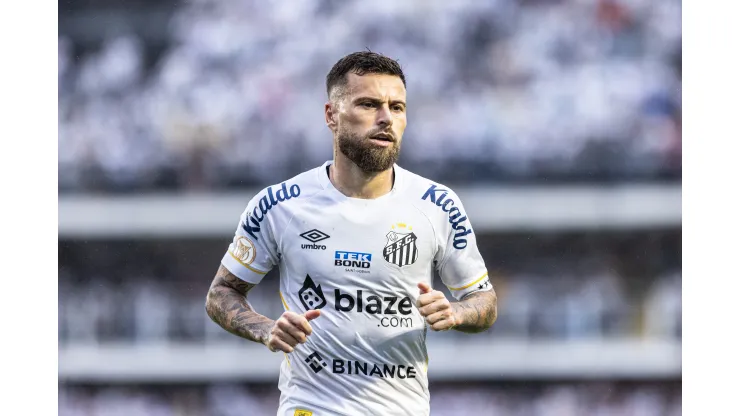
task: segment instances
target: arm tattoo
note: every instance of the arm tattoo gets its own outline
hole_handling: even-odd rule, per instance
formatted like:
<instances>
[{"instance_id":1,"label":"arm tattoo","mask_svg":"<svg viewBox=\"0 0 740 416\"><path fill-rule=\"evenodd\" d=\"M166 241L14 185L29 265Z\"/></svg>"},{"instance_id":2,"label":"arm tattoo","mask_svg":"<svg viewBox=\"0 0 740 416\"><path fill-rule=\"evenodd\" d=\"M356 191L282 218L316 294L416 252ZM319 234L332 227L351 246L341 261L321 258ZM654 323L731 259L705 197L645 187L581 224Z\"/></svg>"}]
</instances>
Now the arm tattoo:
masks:
<instances>
[{"instance_id":1,"label":"arm tattoo","mask_svg":"<svg viewBox=\"0 0 740 416\"><path fill-rule=\"evenodd\" d=\"M462 332L471 333L476 333L484 331L490 327L495 321L497 317L497 297L494 290L480 292L474 292L466 296L458 302L452 302L453 309L458 316L462 318L462 324L452 328Z\"/></svg>"},{"instance_id":2,"label":"arm tattoo","mask_svg":"<svg viewBox=\"0 0 740 416\"><path fill-rule=\"evenodd\" d=\"M207 313L213 321L232 334L257 342L267 344L274 321L254 311L247 301L247 293L256 285L245 282L229 272L222 264L215 277L207 295L206 308Z\"/></svg>"}]
</instances>

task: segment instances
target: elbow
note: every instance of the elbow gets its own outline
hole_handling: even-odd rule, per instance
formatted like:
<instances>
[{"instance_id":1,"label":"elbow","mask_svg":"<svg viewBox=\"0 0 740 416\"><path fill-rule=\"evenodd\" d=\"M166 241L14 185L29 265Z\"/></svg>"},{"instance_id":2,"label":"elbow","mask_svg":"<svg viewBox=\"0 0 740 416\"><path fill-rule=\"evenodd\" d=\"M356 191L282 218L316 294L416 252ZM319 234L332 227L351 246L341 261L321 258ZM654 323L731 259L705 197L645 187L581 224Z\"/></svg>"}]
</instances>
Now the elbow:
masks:
<instances>
[{"instance_id":1,"label":"elbow","mask_svg":"<svg viewBox=\"0 0 740 416\"><path fill-rule=\"evenodd\" d=\"M486 317L484 330L486 330L493 326L497 319L498 315L498 309L497 296L495 292L493 292L490 304L489 312Z\"/></svg>"},{"instance_id":2,"label":"elbow","mask_svg":"<svg viewBox=\"0 0 740 416\"><path fill-rule=\"evenodd\" d=\"M216 297L214 292L211 288L206 295L205 304L205 309L206 313L209 317L209 318L215 322L217 322L218 310L218 302L216 301Z\"/></svg>"},{"instance_id":3,"label":"elbow","mask_svg":"<svg viewBox=\"0 0 740 416\"><path fill-rule=\"evenodd\" d=\"M491 324L495 323L498 317L498 299L497 294L494 290L493 294L492 305L493 315Z\"/></svg>"},{"instance_id":4,"label":"elbow","mask_svg":"<svg viewBox=\"0 0 740 416\"><path fill-rule=\"evenodd\" d=\"M481 325L477 328L476 333L484 332L488 330L492 327L495 322L497 318L497 309L495 305L489 310L489 314L485 318Z\"/></svg>"},{"instance_id":5,"label":"elbow","mask_svg":"<svg viewBox=\"0 0 740 416\"><path fill-rule=\"evenodd\" d=\"M496 322L498 315L498 310L497 305L494 305L492 309L492 317L489 322L488 327L489 328Z\"/></svg>"}]
</instances>

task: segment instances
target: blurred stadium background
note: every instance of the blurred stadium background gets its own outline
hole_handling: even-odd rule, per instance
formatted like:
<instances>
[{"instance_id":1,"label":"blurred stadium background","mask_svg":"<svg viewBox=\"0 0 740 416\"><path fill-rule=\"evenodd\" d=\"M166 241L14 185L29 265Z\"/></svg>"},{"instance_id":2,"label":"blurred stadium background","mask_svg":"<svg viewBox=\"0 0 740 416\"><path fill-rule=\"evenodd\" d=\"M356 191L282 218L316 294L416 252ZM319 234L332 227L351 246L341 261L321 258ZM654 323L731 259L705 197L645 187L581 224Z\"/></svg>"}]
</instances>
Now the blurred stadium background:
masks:
<instances>
[{"instance_id":1,"label":"blurred stadium background","mask_svg":"<svg viewBox=\"0 0 740 416\"><path fill-rule=\"evenodd\" d=\"M493 328L484 334L432 333L429 338L432 415L681 415L681 4L679 0L535 0L377 1L77 0L59 4L59 415L184 415L233 416L276 414L279 355L230 335L209 321L204 311L205 294L245 204L260 187L281 181L331 158L331 137L323 122L324 76L336 60L347 53L368 48L400 60L408 79L409 119L400 165L456 188L465 204L500 298L500 316ZM273 271L249 298L258 311L275 319L283 312Z\"/></svg>"}]
</instances>

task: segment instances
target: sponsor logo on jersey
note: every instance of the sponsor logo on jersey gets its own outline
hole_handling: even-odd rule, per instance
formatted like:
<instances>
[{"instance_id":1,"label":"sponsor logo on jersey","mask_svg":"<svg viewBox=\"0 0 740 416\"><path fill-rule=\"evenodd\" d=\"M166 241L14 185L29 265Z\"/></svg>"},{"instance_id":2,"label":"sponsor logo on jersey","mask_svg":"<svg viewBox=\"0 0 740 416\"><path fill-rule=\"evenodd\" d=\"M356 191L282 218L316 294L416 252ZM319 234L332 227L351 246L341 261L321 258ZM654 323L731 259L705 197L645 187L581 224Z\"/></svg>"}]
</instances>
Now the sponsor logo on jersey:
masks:
<instances>
[{"instance_id":1,"label":"sponsor logo on jersey","mask_svg":"<svg viewBox=\"0 0 740 416\"><path fill-rule=\"evenodd\" d=\"M344 292L339 289L334 289L334 309L339 312L351 312L364 313L372 315L382 315L377 326L397 328L413 327L413 320L410 316L413 310L413 303L410 297L388 296L381 296L373 294L368 294L361 289L357 289L354 293ZM324 308L327 304L321 285L316 285L311 276L307 275L301 288L298 293L299 298L305 310L318 309Z\"/></svg>"},{"instance_id":2,"label":"sponsor logo on jersey","mask_svg":"<svg viewBox=\"0 0 740 416\"><path fill-rule=\"evenodd\" d=\"M303 409L296 409L293 416L311 416L314 414L312 413L314 412Z\"/></svg>"},{"instance_id":3,"label":"sponsor logo on jersey","mask_svg":"<svg viewBox=\"0 0 740 416\"><path fill-rule=\"evenodd\" d=\"M412 378L416 378L416 370L414 366L410 365L394 365L370 363L354 360L346 360L334 359L332 362L332 373L337 374L342 374L359 376L360 375L371 377L386 378L397 378L401 379Z\"/></svg>"},{"instance_id":4,"label":"sponsor logo on jersey","mask_svg":"<svg viewBox=\"0 0 740 416\"><path fill-rule=\"evenodd\" d=\"M342 312L350 312L355 311L360 313L364 312L373 315L411 315L413 303L409 297L389 296L381 296L373 294L363 294L363 290L357 289L356 294L348 293L344 293L338 289L335 289L335 310Z\"/></svg>"},{"instance_id":5,"label":"sponsor logo on jersey","mask_svg":"<svg viewBox=\"0 0 740 416\"><path fill-rule=\"evenodd\" d=\"M301 247L302 249L317 250L326 250L326 246L315 244L331 237L329 235L317 229L312 229L299 235L303 238L309 241L314 244L302 244Z\"/></svg>"},{"instance_id":6,"label":"sponsor logo on jersey","mask_svg":"<svg viewBox=\"0 0 740 416\"><path fill-rule=\"evenodd\" d=\"M448 220L455 232L453 239L453 247L456 249L464 249L467 245L467 235L472 233L472 229L464 224L468 217L455 205L455 201L448 197L449 190L439 188L435 185L431 185L429 189L424 194L421 199L426 200L434 204L448 214Z\"/></svg>"},{"instance_id":7,"label":"sponsor logo on jersey","mask_svg":"<svg viewBox=\"0 0 740 416\"><path fill-rule=\"evenodd\" d=\"M260 231L260 225L269 211L281 202L286 201L299 196L301 191L299 186L296 183L288 187L286 183L282 183L280 188L273 194L273 187L268 187L267 194L262 197L252 211L247 213L247 217L244 223L241 224L242 229L252 237L255 241L259 240L257 235Z\"/></svg>"},{"instance_id":8,"label":"sponsor logo on jersey","mask_svg":"<svg viewBox=\"0 0 740 416\"><path fill-rule=\"evenodd\" d=\"M397 378L401 379L412 378L416 378L417 372L413 365L378 364L355 360L351 360L333 359L331 369L327 368L327 364L318 352L315 351L304 360L314 372L317 374L326 368L332 372L330 373L351 376L362 376L384 378Z\"/></svg>"},{"instance_id":9,"label":"sponsor logo on jersey","mask_svg":"<svg viewBox=\"0 0 740 416\"><path fill-rule=\"evenodd\" d=\"M244 265L248 265L252 263L256 256L256 250L254 245L251 240L244 236L235 236L231 248L231 254L240 262Z\"/></svg>"},{"instance_id":10,"label":"sponsor logo on jersey","mask_svg":"<svg viewBox=\"0 0 740 416\"><path fill-rule=\"evenodd\" d=\"M412 232L412 228L403 223L399 223L392 226L392 230L386 235L387 242L383 250L383 256L385 260L400 267L406 266L414 263L418 258L418 249L416 244L417 236Z\"/></svg>"},{"instance_id":11,"label":"sponsor logo on jersey","mask_svg":"<svg viewBox=\"0 0 740 416\"><path fill-rule=\"evenodd\" d=\"M380 321L377 327L392 328L409 328L413 327L413 322L412 318L406 317L407 318L394 316L388 317L384 316Z\"/></svg>"},{"instance_id":12,"label":"sponsor logo on jersey","mask_svg":"<svg viewBox=\"0 0 740 416\"><path fill-rule=\"evenodd\" d=\"M302 304L306 310L317 309L323 308L327 303L320 285L316 285L309 275L307 275L304 281L302 288L299 290L298 295Z\"/></svg>"},{"instance_id":13,"label":"sponsor logo on jersey","mask_svg":"<svg viewBox=\"0 0 740 416\"><path fill-rule=\"evenodd\" d=\"M327 363L326 363L318 352L315 351L311 354L304 360L314 372L314 373L318 373L323 370L324 367L327 367Z\"/></svg>"},{"instance_id":14,"label":"sponsor logo on jersey","mask_svg":"<svg viewBox=\"0 0 740 416\"><path fill-rule=\"evenodd\" d=\"M367 253L340 251L335 251L334 263L335 267L340 266L345 267L345 271L349 272L364 273L369 273L368 269L371 267L372 255Z\"/></svg>"}]
</instances>

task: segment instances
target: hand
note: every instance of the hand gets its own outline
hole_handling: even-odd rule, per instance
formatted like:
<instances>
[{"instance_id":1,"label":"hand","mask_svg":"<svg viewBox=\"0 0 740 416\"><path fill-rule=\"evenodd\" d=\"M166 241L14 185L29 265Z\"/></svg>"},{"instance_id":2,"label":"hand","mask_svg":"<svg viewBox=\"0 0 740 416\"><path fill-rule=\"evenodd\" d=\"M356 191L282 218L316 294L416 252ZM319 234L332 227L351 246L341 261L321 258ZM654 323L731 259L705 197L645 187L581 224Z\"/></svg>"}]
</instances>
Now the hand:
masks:
<instances>
[{"instance_id":1,"label":"hand","mask_svg":"<svg viewBox=\"0 0 740 416\"><path fill-rule=\"evenodd\" d=\"M305 343L307 340L307 336L311 335L312 329L308 322L320 316L320 310L310 310L303 314L299 314L289 311L284 312L276 322L272 328L266 345L272 352L279 351L290 353L294 351L294 347L299 343Z\"/></svg>"},{"instance_id":2,"label":"hand","mask_svg":"<svg viewBox=\"0 0 740 416\"><path fill-rule=\"evenodd\" d=\"M451 329L457 325L457 321L451 304L441 291L434 290L428 285L424 283L417 283L421 294L417 301L417 306L421 314L434 331L445 331Z\"/></svg>"}]
</instances>

